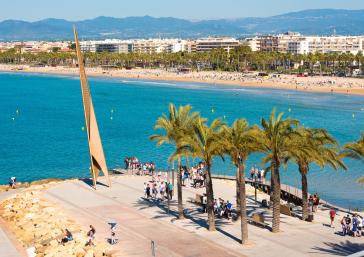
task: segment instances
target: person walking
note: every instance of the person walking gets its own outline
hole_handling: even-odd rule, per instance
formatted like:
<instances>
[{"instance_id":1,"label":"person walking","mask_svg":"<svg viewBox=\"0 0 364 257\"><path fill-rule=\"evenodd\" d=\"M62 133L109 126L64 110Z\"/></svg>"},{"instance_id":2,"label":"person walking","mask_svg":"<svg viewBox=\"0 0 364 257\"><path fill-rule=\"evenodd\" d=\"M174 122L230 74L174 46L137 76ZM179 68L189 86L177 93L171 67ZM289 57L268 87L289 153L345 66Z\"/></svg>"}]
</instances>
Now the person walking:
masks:
<instances>
[{"instance_id":1,"label":"person walking","mask_svg":"<svg viewBox=\"0 0 364 257\"><path fill-rule=\"evenodd\" d=\"M330 219L330 227L334 227L334 220L336 215L336 211L332 208L329 213Z\"/></svg>"}]
</instances>

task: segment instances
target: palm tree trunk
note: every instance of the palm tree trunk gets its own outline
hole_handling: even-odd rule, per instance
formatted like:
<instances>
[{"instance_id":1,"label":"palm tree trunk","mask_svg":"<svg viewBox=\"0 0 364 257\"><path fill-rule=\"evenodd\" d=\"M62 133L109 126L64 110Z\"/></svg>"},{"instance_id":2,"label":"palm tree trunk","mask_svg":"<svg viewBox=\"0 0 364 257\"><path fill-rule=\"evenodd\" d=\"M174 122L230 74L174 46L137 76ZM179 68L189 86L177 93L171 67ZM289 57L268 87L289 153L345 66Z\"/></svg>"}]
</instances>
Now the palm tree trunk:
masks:
<instances>
[{"instance_id":1,"label":"palm tree trunk","mask_svg":"<svg viewBox=\"0 0 364 257\"><path fill-rule=\"evenodd\" d=\"M181 159L179 155L178 157L178 161L177 170L178 168L177 175L177 181L178 205L178 219L183 219L184 217L182 198L182 182L181 175L182 177L181 170Z\"/></svg>"},{"instance_id":2,"label":"palm tree trunk","mask_svg":"<svg viewBox=\"0 0 364 257\"><path fill-rule=\"evenodd\" d=\"M238 175L240 187L240 193L239 197L240 201L240 209L241 229L241 244L243 245L247 242L248 238L247 220L247 216L246 197L246 189L244 169L244 165L240 163L238 170Z\"/></svg>"},{"instance_id":3,"label":"palm tree trunk","mask_svg":"<svg viewBox=\"0 0 364 257\"><path fill-rule=\"evenodd\" d=\"M206 183L206 189L207 203L208 223L209 227L209 231L214 231L216 230L215 225L214 208L213 210L214 200L213 187L212 183L211 172L211 166L208 162L207 165Z\"/></svg>"},{"instance_id":4,"label":"palm tree trunk","mask_svg":"<svg viewBox=\"0 0 364 257\"><path fill-rule=\"evenodd\" d=\"M307 220L308 216L308 188L307 175L307 171L304 167L300 165L299 168L299 170L301 174L302 192L302 220Z\"/></svg>"},{"instance_id":5,"label":"palm tree trunk","mask_svg":"<svg viewBox=\"0 0 364 257\"><path fill-rule=\"evenodd\" d=\"M274 167L272 171L273 171L271 175L272 175L273 189L272 195L273 201L273 215L272 228L272 232L275 233L279 232L280 224L280 193L281 195L280 176L279 171L280 165L278 159L273 162Z\"/></svg>"},{"instance_id":6,"label":"palm tree trunk","mask_svg":"<svg viewBox=\"0 0 364 257\"><path fill-rule=\"evenodd\" d=\"M239 167L237 167L236 174L236 204L237 208L236 208L238 211L238 215L240 215L240 186L241 180L240 175L240 171Z\"/></svg>"}]
</instances>

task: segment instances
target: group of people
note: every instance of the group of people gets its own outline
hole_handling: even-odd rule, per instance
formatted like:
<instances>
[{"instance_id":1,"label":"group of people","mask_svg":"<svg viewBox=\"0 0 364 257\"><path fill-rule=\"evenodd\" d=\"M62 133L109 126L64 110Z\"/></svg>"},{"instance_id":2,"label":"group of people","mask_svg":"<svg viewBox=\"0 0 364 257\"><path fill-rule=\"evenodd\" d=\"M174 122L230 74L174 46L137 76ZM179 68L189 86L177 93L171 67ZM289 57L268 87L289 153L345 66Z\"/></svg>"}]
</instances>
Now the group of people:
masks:
<instances>
[{"instance_id":1,"label":"group of people","mask_svg":"<svg viewBox=\"0 0 364 257\"><path fill-rule=\"evenodd\" d=\"M315 195L310 195L308 199L308 203L309 211L316 212L317 212L318 206L320 203L320 197L318 193L313 194Z\"/></svg>"},{"instance_id":2,"label":"group of people","mask_svg":"<svg viewBox=\"0 0 364 257\"><path fill-rule=\"evenodd\" d=\"M87 234L87 239L85 245L86 246L94 246L94 243L96 231L95 227L92 225L90 225ZM108 240L111 245L117 244L118 240L116 237L116 231L117 223L113 222L114 223L108 223L111 227L110 229L111 235L109 240ZM74 240L72 233L67 229L65 229L65 234L60 241L57 242L60 244L65 245L66 243Z\"/></svg>"},{"instance_id":3,"label":"group of people","mask_svg":"<svg viewBox=\"0 0 364 257\"><path fill-rule=\"evenodd\" d=\"M355 237L359 237L362 236L363 220L363 219L360 215L356 214L353 214L351 218L349 214L346 215L348 216L345 216L341 219L342 233L345 237L345 235L350 235Z\"/></svg>"},{"instance_id":4,"label":"group of people","mask_svg":"<svg viewBox=\"0 0 364 257\"><path fill-rule=\"evenodd\" d=\"M139 161L137 157L125 157L124 162L126 171L127 170L131 170L133 173L136 169L137 173L137 175L154 175L155 169L156 171L156 166L154 162L149 162L143 163Z\"/></svg>"},{"instance_id":5,"label":"group of people","mask_svg":"<svg viewBox=\"0 0 364 257\"><path fill-rule=\"evenodd\" d=\"M154 178L150 183L145 182L144 185L144 197L149 200L149 199L158 200L164 201L166 199L170 199L171 200L173 196L173 187L172 183L162 180L156 181Z\"/></svg>"},{"instance_id":6,"label":"group of people","mask_svg":"<svg viewBox=\"0 0 364 257\"><path fill-rule=\"evenodd\" d=\"M219 198L218 199L214 199L214 211L215 215L216 215L221 218L222 217L226 217L224 218L230 219L232 213L233 207L232 203L227 200L226 203L223 199Z\"/></svg>"},{"instance_id":7,"label":"group of people","mask_svg":"<svg viewBox=\"0 0 364 257\"><path fill-rule=\"evenodd\" d=\"M205 186L206 172L205 168L205 164L202 162L199 163L191 168L191 174L189 174L187 168L186 171L187 173L190 177L192 181L192 187L196 188L200 188Z\"/></svg>"},{"instance_id":8,"label":"group of people","mask_svg":"<svg viewBox=\"0 0 364 257\"><path fill-rule=\"evenodd\" d=\"M250 172L250 176L251 180L255 180L256 178L259 182L263 182L265 178L265 170L263 169L259 170L259 169L255 163L254 165L251 169Z\"/></svg>"}]
</instances>

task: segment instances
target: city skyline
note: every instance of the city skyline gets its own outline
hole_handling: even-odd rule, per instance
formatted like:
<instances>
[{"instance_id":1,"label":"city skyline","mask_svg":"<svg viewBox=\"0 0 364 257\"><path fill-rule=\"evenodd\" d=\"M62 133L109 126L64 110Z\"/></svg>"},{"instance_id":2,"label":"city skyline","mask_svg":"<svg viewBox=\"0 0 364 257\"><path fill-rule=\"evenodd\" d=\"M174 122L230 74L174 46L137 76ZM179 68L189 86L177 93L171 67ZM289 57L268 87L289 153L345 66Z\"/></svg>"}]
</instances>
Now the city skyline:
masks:
<instances>
[{"instance_id":1,"label":"city skyline","mask_svg":"<svg viewBox=\"0 0 364 257\"><path fill-rule=\"evenodd\" d=\"M61 5L55 6L53 2L42 0L35 1L15 0L11 2L6 2L2 4L2 12L0 12L0 21L11 19L14 20L35 21L50 18L64 19L74 21L85 19L91 19L100 16L107 16L119 18L133 16L143 16L147 15L155 17L174 17L192 20L215 19L219 19L224 18L229 19L249 17L266 17L271 16L308 9L344 9L353 10L364 9L364 2L353 0L344 1L340 0L329 1L325 0L321 1L307 0L309 1L293 0L280 0L279 3L266 0L262 0L251 2L238 2L231 0L225 0L222 7L221 2L216 0L204 0L198 1L186 0L181 6L180 2L173 3L162 0L149 1L143 0L128 2L109 0L107 5L93 0L88 1L82 0L78 1L64 0ZM80 9L82 11L80 16Z\"/></svg>"}]
</instances>

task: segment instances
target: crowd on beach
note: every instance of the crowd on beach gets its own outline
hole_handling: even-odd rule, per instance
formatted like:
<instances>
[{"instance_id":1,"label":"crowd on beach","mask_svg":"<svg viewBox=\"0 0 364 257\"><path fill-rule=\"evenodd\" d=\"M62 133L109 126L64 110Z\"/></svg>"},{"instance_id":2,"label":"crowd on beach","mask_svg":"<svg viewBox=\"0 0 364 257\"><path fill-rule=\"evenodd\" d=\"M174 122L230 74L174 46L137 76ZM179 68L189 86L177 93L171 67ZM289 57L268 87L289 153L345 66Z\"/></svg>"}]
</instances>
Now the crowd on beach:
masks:
<instances>
[{"instance_id":1,"label":"crowd on beach","mask_svg":"<svg viewBox=\"0 0 364 257\"><path fill-rule=\"evenodd\" d=\"M129 78L154 79L179 80L192 81L200 81L208 83L222 83L241 84L253 86L266 85L270 85L276 87L288 88L304 90L327 89L334 92L336 88L346 89L343 91L349 93L351 89L364 89L364 84L362 79L358 78L335 77L315 76L302 76L282 74L275 74L262 76L257 72L236 72L214 71L202 71L180 72L175 69L133 69L129 70L125 69L116 69L104 70L100 67L88 67L87 73L94 76L105 76ZM59 66L55 67L32 67L25 65L8 65L0 64L0 71L22 70L20 72L41 72L59 74L78 74L77 68Z\"/></svg>"}]
</instances>

